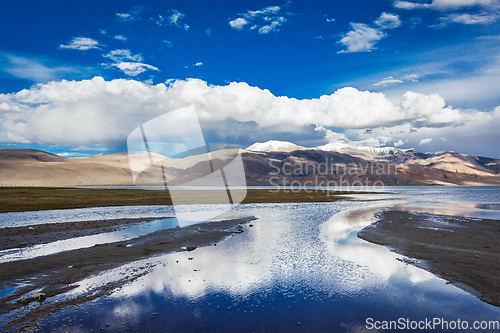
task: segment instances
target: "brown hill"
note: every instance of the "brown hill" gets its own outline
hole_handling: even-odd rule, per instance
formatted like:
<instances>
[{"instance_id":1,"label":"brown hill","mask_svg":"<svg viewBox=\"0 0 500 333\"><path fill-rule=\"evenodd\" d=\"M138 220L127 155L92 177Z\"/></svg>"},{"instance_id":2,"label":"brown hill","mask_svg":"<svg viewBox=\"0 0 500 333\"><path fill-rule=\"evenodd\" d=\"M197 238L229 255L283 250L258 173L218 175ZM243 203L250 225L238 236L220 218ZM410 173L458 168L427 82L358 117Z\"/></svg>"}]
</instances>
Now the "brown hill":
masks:
<instances>
[{"instance_id":1,"label":"brown hill","mask_svg":"<svg viewBox=\"0 0 500 333\"><path fill-rule=\"evenodd\" d=\"M466 155L453 152L434 154L422 153L415 150L395 151L383 154L356 150L343 152L301 148L293 151L241 151L246 177L247 184L251 186L281 186L285 185L304 186L320 186L399 185L500 185L500 160ZM155 164L150 166L150 156L145 152L135 152L131 169L128 153L102 154L89 157L67 158L43 151L31 149L0 149L0 186L55 186L134 185L133 170L135 175L140 174L138 180L150 184L163 184L163 180L170 180L195 179L207 171L207 163L201 155L175 160L156 154L151 156ZM220 166L226 165L223 157L213 161Z\"/></svg>"}]
</instances>

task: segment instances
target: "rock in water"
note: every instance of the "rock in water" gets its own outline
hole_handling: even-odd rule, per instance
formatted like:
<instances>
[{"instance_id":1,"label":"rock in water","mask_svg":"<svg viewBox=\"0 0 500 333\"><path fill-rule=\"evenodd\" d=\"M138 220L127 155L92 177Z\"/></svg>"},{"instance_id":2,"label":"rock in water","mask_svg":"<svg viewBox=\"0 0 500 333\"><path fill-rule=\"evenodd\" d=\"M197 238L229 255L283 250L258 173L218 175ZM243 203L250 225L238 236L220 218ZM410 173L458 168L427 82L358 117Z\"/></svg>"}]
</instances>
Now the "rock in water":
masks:
<instances>
[{"instance_id":1,"label":"rock in water","mask_svg":"<svg viewBox=\"0 0 500 333\"><path fill-rule=\"evenodd\" d=\"M40 293L40 292L35 294L27 296L24 296L18 299L17 302L26 305L34 301L43 302L46 298L46 294L44 293Z\"/></svg>"}]
</instances>

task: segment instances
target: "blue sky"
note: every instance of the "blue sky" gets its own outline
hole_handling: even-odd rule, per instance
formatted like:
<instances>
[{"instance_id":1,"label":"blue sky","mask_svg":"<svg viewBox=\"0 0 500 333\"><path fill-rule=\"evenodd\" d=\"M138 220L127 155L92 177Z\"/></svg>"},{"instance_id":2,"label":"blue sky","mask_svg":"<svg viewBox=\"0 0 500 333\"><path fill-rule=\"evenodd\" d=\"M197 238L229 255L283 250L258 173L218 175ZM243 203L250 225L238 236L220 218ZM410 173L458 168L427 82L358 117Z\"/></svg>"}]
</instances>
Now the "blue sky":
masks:
<instances>
[{"instance_id":1,"label":"blue sky","mask_svg":"<svg viewBox=\"0 0 500 333\"><path fill-rule=\"evenodd\" d=\"M500 3L496 0L372 1L98 1L1 1L0 24L0 146L5 147L35 147L72 156L124 150L127 134L141 123L172 109L193 103L201 112L200 119L209 138L246 147L254 142L271 139L286 140L309 147L335 141L357 145L412 147L424 151L451 150L500 158L499 150L491 145L500 138L495 128L500 122L500 49ZM137 87L150 99L141 101L133 96Z\"/></svg>"}]
</instances>

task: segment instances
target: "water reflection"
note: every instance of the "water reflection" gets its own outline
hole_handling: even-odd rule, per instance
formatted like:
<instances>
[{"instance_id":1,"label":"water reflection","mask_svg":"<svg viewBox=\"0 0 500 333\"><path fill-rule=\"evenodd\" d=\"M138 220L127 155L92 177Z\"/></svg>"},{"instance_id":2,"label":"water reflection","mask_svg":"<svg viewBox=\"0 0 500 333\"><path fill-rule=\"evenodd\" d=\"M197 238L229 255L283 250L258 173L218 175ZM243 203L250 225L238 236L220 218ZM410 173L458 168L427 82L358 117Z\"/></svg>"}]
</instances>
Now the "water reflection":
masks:
<instances>
[{"instance_id":1,"label":"water reflection","mask_svg":"<svg viewBox=\"0 0 500 333\"><path fill-rule=\"evenodd\" d=\"M396 207L396 209L414 213L424 213L441 215L465 217L485 219L489 219L500 220L500 210L494 209L490 209L497 206L494 204L474 203L464 204L437 203L421 202L423 203L412 203Z\"/></svg>"},{"instance_id":2,"label":"water reflection","mask_svg":"<svg viewBox=\"0 0 500 333\"><path fill-rule=\"evenodd\" d=\"M413 283L424 281L431 279L433 275L421 269L407 265L403 265L395 259L403 257L392 252L388 248L369 243L362 240L357 237L357 232L370 224L374 221L373 214L383 208L383 206L376 206L368 208L343 211L335 215L320 227L320 237L323 241L328 251L331 255L356 264L364 268L368 268L369 272L376 275L377 278L372 277L356 284L360 288L374 283L374 279L379 283L392 277L398 275L405 276ZM352 289L352 284L348 286Z\"/></svg>"},{"instance_id":3,"label":"water reflection","mask_svg":"<svg viewBox=\"0 0 500 333\"><path fill-rule=\"evenodd\" d=\"M233 236L214 246L198 248L194 251L166 254L126 264L79 281L74 288L58 298L48 298L44 304L48 307L61 299L75 299L84 294L95 294L105 286L120 286L110 288L110 295L85 304L75 311L75 321L82 324L82 328L68 323L70 331L89 331L110 323L109 330L122 331L128 328L133 331L300 331L304 332L319 331L349 332L363 331L366 317L395 320L401 317L417 320L437 317L452 320L498 320L500 309L481 302L477 298L423 270L396 260L401 257L384 247L368 243L358 238L355 233L371 223L375 212L384 208L404 207L422 211L456 215L457 211L490 214L493 206L481 207L472 204L474 196L462 189L455 189L455 198L451 189L426 189L419 188L400 199L401 192L392 197L384 195L377 201L354 201L329 203L273 204L241 205L223 217L255 216L259 219L252 222L253 227L246 226L244 233ZM498 193L488 188L482 195L477 188L470 190L480 198L486 198L485 203L498 203ZM42 331L48 332L61 327L61 323L46 317ZM459 199L471 203L464 206L456 204ZM131 208L123 208L122 215L127 215ZM159 208L152 208L153 213L160 212Z\"/></svg>"},{"instance_id":4,"label":"water reflection","mask_svg":"<svg viewBox=\"0 0 500 333\"><path fill-rule=\"evenodd\" d=\"M15 248L0 251L0 263L4 263L13 261L29 259L53 254L61 252L91 247L100 244L104 244L129 240L143 236L160 230L179 227L179 221L175 218L168 218L149 222L145 222L117 231L98 234L61 240L44 244L40 244L24 248ZM181 221L182 225L186 225L193 224L193 222Z\"/></svg>"},{"instance_id":5,"label":"water reflection","mask_svg":"<svg viewBox=\"0 0 500 333\"><path fill-rule=\"evenodd\" d=\"M168 254L128 264L79 282L79 287L67 293L65 297L76 296L127 277L135 277L132 281L114 292L105 302L100 298L95 314L121 329L128 327L133 330L204 331L253 331L265 328L271 331L322 331L351 332L363 330L366 317L395 320L404 316L414 319L441 317L452 320L457 318L473 320L499 318L500 309L481 302L471 295L423 270L396 260L398 256L384 247L371 244L357 238L356 232L371 223L373 213L388 205L381 203L344 202L340 203L271 205L248 205L240 207L234 214L254 215L260 218L242 233L214 246L199 248L194 251ZM141 322L140 327L131 326L132 321ZM95 319L87 327L93 327L99 319ZM91 307L85 307L85 314L91 311ZM152 318L152 312L163 316Z\"/></svg>"},{"instance_id":6,"label":"water reflection","mask_svg":"<svg viewBox=\"0 0 500 333\"><path fill-rule=\"evenodd\" d=\"M395 260L401 256L391 252L385 247L374 245L357 238L356 232L371 223L373 214L384 206L380 204L365 208L367 204L349 203L341 211L333 204L267 205L240 208L246 213L258 215L259 219L252 228L246 227L245 233L229 239L219 245L198 249L192 252L173 253L157 257L153 260L142 260L79 282L80 287L70 292L74 294L111 283L152 262L156 263L146 275L120 289L113 297L136 296L153 291L161 293L167 290L176 297L196 299L216 291L223 291L235 297L243 297L277 282L304 285L331 294L350 294L385 285L392 278L402 279L412 284L435 279L433 275L423 270Z\"/></svg>"}]
</instances>

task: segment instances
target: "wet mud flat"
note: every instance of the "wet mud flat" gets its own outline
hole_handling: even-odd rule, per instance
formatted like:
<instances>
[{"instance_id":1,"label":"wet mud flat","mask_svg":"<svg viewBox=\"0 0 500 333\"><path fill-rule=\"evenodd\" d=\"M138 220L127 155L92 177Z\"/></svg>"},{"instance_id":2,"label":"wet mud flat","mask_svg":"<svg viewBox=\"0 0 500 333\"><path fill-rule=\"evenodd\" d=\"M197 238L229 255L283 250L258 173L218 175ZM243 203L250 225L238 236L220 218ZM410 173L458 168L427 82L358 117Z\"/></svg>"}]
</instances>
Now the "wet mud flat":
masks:
<instances>
[{"instance_id":1,"label":"wet mud flat","mask_svg":"<svg viewBox=\"0 0 500 333\"><path fill-rule=\"evenodd\" d=\"M65 239L94 235L106 232L118 231L123 229L140 223L152 221L164 218L169 218L169 215L164 217L139 218L113 219L88 221L65 223L53 223L41 224L30 226L0 228L0 250L4 250L12 248L43 244Z\"/></svg>"},{"instance_id":2,"label":"wet mud flat","mask_svg":"<svg viewBox=\"0 0 500 333\"><path fill-rule=\"evenodd\" d=\"M476 295L483 301L496 306L500 306L500 221L496 220L439 215L424 213L412 213L401 211L387 210L376 214L377 221L358 232L358 237L373 243L386 246L392 251L403 255L409 258L406 262L427 270L469 292Z\"/></svg>"},{"instance_id":3,"label":"wet mud flat","mask_svg":"<svg viewBox=\"0 0 500 333\"><path fill-rule=\"evenodd\" d=\"M14 331L36 330L38 323L45 317L68 306L76 306L108 294L120 287L148 273L156 264L153 256L178 251L194 251L197 247L212 246L232 235L244 232L245 228L251 227L250 221L255 220L254 216L242 218L200 223L183 227L178 227L161 230L129 240L109 243L27 259L0 263L0 291L11 290L0 297L0 327ZM9 228L10 241L2 241L3 249L17 245L19 239L28 238L34 245L67 238L68 235L79 234L89 235L105 231L111 231L131 223L139 223L134 219L122 219L121 220L59 223L51 225L35 225L33 230L27 227ZM96 289L67 297L63 295L78 287L80 281L126 264L143 259L152 259L110 284L101 285ZM60 227L59 231L51 230ZM149 219L139 219L143 222ZM39 234L33 235L34 230Z\"/></svg>"}]
</instances>

